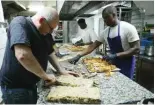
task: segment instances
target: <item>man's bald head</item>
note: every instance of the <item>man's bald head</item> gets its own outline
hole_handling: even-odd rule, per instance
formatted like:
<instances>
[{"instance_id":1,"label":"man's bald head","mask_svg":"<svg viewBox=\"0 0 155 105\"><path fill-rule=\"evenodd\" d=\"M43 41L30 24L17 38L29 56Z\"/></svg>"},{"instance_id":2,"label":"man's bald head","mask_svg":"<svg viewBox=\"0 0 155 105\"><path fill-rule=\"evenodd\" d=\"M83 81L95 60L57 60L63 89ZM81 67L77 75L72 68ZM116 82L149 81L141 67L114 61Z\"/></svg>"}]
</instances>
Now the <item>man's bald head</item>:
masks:
<instances>
[{"instance_id":1,"label":"man's bald head","mask_svg":"<svg viewBox=\"0 0 155 105\"><path fill-rule=\"evenodd\" d=\"M117 17L117 11L116 7L112 6L110 6L106 7L102 12L102 15L107 14L115 14Z\"/></svg>"},{"instance_id":2,"label":"man's bald head","mask_svg":"<svg viewBox=\"0 0 155 105\"><path fill-rule=\"evenodd\" d=\"M104 20L104 22L105 22L107 26L115 26L117 24L118 20L117 15L117 11L116 7L112 6L109 6L105 8L102 12L102 16Z\"/></svg>"}]
</instances>

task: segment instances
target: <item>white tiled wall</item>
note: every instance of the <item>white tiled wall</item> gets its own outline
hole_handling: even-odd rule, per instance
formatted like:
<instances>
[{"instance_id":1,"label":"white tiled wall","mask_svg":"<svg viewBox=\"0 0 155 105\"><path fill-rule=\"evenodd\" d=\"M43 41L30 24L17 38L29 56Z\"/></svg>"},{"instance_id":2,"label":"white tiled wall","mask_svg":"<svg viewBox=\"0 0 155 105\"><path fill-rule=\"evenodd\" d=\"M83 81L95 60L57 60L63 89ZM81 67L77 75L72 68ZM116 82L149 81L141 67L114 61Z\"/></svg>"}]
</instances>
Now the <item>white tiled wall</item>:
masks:
<instances>
[{"instance_id":1,"label":"white tiled wall","mask_svg":"<svg viewBox=\"0 0 155 105\"><path fill-rule=\"evenodd\" d=\"M4 22L4 16L2 4L1 1L3 0L0 0L0 22Z\"/></svg>"},{"instance_id":2,"label":"white tiled wall","mask_svg":"<svg viewBox=\"0 0 155 105\"><path fill-rule=\"evenodd\" d=\"M6 29L4 28L0 28L0 49L4 48L5 47L7 38L6 33Z\"/></svg>"},{"instance_id":3,"label":"white tiled wall","mask_svg":"<svg viewBox=\"0 0 155 105\"><path fill-rule=\"evenodd\" d=\"M0 69L1 67L4 55L5 49L5 48L1 49L0 50Z\"/></svg>"},{"instance_id":4,"label":"white tiled wall","mask_svg":"<svg viewBox=\"0 0 155 105\"><path fill-rule=\"evenodd\" d=\"M7 39L6 32L5 28L0 28L0 67L1 69L1 65L3 60L5 50L6 42Z\"/></svg>"}]
</instances>

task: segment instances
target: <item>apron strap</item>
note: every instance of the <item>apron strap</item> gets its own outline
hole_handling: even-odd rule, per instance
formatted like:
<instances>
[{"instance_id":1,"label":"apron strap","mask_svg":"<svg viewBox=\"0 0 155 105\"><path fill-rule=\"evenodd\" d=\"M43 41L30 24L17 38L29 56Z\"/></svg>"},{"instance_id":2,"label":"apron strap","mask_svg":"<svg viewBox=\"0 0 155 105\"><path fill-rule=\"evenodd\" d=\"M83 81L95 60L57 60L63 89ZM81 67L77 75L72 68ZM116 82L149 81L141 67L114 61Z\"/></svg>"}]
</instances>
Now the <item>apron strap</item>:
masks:
<instances>
[{"instance_id":1,"label":"apron strap","mask_svg":"<svg viewBox=\"0 0 155 105\"><path fill-rule=\"evenodd\" d=\"M118 28L118 36L120 36L120 23L119 21Z\"/></svg>"},{"instance_id":2,"label":"apron strap","mask_svg":"<svg viewBox=\"0 0 155 105\"><path fill-rule=\"evenodd\" d=\"M120 21L118 24L118 36L120 36ZM108 34L108 38L109 38L110 32L110 28L109 26Z\"/></svg>"},{"instance_id":3,"label":"apron strap","mask_svg":"<svg viewBox=\"0 0 155 105\"><path fill-rule=\"evenodd\" d=\"M110 28L109 26L108 34L108 38L109 38L110 32Z\"/></svg>"}]
</instances>

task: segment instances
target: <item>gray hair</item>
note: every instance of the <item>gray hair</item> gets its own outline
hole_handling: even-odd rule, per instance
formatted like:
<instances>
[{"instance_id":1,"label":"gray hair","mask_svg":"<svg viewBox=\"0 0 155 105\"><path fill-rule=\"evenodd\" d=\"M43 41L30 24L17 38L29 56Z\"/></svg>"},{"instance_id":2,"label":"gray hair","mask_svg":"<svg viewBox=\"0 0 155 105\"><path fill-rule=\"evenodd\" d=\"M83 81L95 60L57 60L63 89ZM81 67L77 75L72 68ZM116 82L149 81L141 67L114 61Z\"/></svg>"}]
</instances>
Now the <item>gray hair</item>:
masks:
<instances>
[{"instance_id":1,"label":"gray hair","mask_svg":"<svg viewBox=\"0 0 155 105\"><path fill-rule=\"evenodd\" d=\"M58 15L57 11L53 8L49 7L44 7L44 8L37 12L36 15L36 16L40 16L44 17L47 21L52 21L56 19L57 19Z\"/></svg>"}]
</instances>

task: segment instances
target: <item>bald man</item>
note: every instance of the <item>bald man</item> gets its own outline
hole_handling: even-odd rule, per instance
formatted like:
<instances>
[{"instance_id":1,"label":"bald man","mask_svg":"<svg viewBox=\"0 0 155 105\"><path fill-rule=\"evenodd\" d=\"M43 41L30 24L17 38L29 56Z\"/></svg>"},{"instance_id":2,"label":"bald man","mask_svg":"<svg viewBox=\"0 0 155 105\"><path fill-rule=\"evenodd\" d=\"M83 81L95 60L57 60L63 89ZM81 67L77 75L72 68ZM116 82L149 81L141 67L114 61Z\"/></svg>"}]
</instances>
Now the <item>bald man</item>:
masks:
<instances>
[{"instance_id":1,"label":"bald man","mask_svg":"<svg viewBox=\"0 0 155 105\"><path fill-rule=\"evenodd\" d=\"M97 41L96 41L88 47L85 51L78 55L74 58L68 61L71 63L73 63L75 64L81 57L90 53L91 52L103 43L105 42L109 45L110 51L111 49L110 53L103 57L103 58L107 60L111 60L113 63L115 65L122 70L119 71L126 76L132 79L133 77L134 70L135 66L135 59L134 55L138 53L140 48L139 37L136 29L134 26L127 22L118 20L116 7L112 6L108 6L110 7L105 8L102 13L102 18L103 18L105 23L108 27L104 30L103 31L101 35L99 36Z\"/></svg>"},{"instance_id":2,"label":"bald man","mask_svg":"<svg viewBox=\"0 0 155 105\"><path fill-rule=\"evenodd\" d=\"M59 17L58 14L55 9L48 7L46 7L40 11L33 16L32 18L28 17L28 18L21 16L14 18L10 23L7 35L8 37L3 63L0 72L0 80L1 88L3 96L2 97L4 101L5 104L36 104L37 102L37 90L36 83L41 79L45 80L45 85L48 86L52 84L56 81L55 76L51 74L46 74L45 69L46 71L48 60L50 61L50 62L60 74L67 75L69 74L76 75L74 72L67 71L60 67L58 62L57 61L53 52L54 51L52 47L52 36L47 33L52 33L53 30L57 25L59 21Z\"/></svg>"}]
</instances>

